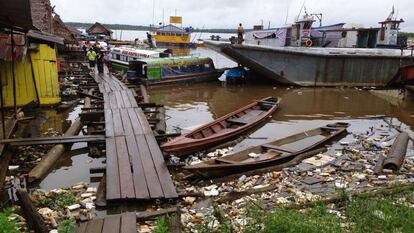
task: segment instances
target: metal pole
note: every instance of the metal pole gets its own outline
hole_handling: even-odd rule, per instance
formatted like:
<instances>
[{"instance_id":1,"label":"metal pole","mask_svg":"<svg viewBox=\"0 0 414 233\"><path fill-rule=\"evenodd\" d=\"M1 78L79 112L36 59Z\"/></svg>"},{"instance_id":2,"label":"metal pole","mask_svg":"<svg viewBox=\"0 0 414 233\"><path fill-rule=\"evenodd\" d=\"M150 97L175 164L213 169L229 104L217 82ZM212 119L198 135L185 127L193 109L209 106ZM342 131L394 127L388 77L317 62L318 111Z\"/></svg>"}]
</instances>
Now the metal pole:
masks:
<instances>
[{"instance_id":1,"label":"metal pole","mask_svg":"<svg viewBox=\"0 0 414 233\"><path fill-rule=\"evenodd\" d=\"M11 37L12 55L12 69L13 93L13 98L14 110L15 118L17 118L17 109L16 92L16 86L15 69L15 47L14 36L14 32L12 28L11 31Z\"/></svg>"}]
</instances>

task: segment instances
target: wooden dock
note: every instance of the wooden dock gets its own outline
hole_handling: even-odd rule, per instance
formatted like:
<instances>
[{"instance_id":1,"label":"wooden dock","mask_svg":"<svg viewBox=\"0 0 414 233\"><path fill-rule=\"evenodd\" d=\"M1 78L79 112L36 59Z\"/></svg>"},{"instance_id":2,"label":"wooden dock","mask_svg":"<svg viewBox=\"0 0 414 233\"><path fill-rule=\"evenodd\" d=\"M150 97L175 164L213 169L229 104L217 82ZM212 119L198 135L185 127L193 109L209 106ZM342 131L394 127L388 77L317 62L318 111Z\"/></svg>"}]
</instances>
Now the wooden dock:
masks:
<instances>
[{"instance_id":1,"label":"wooden dock","mask_svg":"<svg viewBox=\"0 0 414 233\"><path fill-rule=\"evenodd\" d=\"M101 75L95 74L93 77L98 84L99 90L103 95L104 105L106 153L107 160L106 165L106 198L108 201L115 200L131 200L170 199L179 197L175 187L159 146L148 122L142 110L138 105L135 91L129 88L123 83L111 75Z\"/></svg>"},{"instance_id":2,"label":"wooden dock","mask_svg":"<svg viewBox=\"0 0 414 233\"><path fill-rule=\"evenodd\" d=\"M126 214L110 216L103 219L98 219L90 221L85 223L80 223L77 227L76 225L75 233L137 233L136 216L134 213L124 213Z\"/></svg>"}]
</instances>

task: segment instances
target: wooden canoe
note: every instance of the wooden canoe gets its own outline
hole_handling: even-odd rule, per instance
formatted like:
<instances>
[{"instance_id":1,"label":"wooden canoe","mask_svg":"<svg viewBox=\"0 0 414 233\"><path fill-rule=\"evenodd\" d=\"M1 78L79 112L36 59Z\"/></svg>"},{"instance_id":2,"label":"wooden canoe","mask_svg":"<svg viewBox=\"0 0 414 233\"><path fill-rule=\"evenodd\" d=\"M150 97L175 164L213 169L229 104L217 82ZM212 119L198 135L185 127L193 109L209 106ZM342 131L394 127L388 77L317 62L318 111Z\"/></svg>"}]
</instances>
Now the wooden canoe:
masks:
<instances>
[{"instance_id":1,"label":"wooden canoe","mask_svg":"<svg viewBox=\"0 0 414 233\"><path fill-rule=\"evenodd\" d=\"M182 135L172 140L161 145L162 150L169 153L177 156L181 156L189 154L213 147L223 143L244 133L245 133L266 120L275 112L279 105L281 99L277 97L268 97L261 100L258 100L242 108L217 119L210 123L205 124L190 132Z\"/></svg>"},{"instance_id":2,"label":"wooden canoe","mask_svg":"<svg viewBox=\"0 0 414 233\"><path fill-rule=\"evenodd\" d=\"M336 137L347 132L346 128L348 127L348 123L336 123L306 131L271 142L261 145L249 148L245 150L215 159L209 160L195 165L183 167L184 169L201 176L207 178L219 177L236 173L282 164L290 161L298 155L318 148L324 145Z\"/></svg>"}]
</instances>

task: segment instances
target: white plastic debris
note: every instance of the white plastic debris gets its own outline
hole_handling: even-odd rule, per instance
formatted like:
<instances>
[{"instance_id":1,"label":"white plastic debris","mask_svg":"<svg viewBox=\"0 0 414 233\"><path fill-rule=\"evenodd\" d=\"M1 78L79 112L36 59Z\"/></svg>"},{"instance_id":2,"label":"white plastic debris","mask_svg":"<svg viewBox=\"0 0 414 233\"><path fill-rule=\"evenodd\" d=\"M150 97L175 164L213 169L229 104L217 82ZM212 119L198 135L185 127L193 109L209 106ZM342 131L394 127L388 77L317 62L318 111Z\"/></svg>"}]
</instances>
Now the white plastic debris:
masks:
<instances>
[{"instance_id":1,"label":"white plastic debris","mask_svg":"<svg viewBox=\"0 0 414 233\"><path fill-rule=\"evenodd\" d=\"M69 209L71 211L78 209L81 207L79 204L73 204L75 205L71 205L66 208Z\"/></svg>"}]
</instances>

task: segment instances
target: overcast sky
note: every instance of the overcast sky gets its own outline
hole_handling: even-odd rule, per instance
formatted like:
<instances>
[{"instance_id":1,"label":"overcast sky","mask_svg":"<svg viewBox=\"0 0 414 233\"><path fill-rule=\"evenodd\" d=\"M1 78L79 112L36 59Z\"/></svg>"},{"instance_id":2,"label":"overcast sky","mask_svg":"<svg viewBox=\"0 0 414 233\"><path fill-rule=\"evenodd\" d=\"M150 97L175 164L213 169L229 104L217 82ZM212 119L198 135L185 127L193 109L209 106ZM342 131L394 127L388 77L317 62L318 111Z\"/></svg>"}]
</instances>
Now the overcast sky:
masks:
<instances>
[{"instance_id":1,"label":"overcast sky","mask_svg":"<svg viewBox=\"0 0 414 233\"><path fill-rule=\"evenodd\" d=\"M246 28L252 28L254 24L260 24L262 19L266 28L270 20L271 27L277 27L285 24L286 18L288 23L293 22L305 0L153 0L51 0L52 4L56 6L55 11L67 22L95 22L140 25L147 25L164 21L162 16L164 8L165 23L168 23L168 16L173 15L177 9L177 15L183 16L183 25L201 28L236 28L239 22L243 23ZM323 24L328 25L342 22L362 24L366 26L378 26L377 22L384 20L390 12L394 4L399 18L403 18L406 22L401 25L402 30L414 32L414 13L413 0L306 0L305 5L308 13L323 13ZM155 8L155 14L152 13Z\"/></svg>"}]
</instances>

